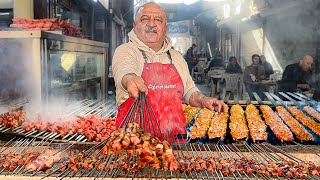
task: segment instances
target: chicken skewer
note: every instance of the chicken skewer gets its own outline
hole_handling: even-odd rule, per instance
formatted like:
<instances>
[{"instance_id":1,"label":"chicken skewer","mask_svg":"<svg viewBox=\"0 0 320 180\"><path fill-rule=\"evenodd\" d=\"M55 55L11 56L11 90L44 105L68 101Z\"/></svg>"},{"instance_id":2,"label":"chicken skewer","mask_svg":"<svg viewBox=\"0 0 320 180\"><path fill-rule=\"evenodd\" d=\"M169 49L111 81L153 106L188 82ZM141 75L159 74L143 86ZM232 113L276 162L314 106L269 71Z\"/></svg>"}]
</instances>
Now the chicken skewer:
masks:
<instances>
[{"instance_id":1,"label":"chicken skewer","mask_svg":"<svg viewBox=\"0 0 320 180\"><path fill-rule=\"evenodd\" d=\"M291 130L296 136L299 139L303 141L313 141L314 139L312 135L295 119L291 116L291 115L284 107L280 106L279 105L276 109L279 114L280 117L284 120Z\"/></svg>"},{"instance_id":2,"label":"chicken skewer","mask_svg":"<svg viewBox=\"0 0 320 180\"><path fill-rule=\"evenodd\" d=\"M213 118L212 119L210 127L208 131L208 135L209 139L219 138L221 142L222 141L223 141L225 137L227 128L227 123L229 115L228 113L223 114L223 113L219 114L215 114Z\"/></svg>"},{"instance_id":3,"label":"chicken skewer","mask_svg":"<svg viewBox=\"0 0 320 180\"><path fill-rule=\"evenodd\" d=\"M306 106L302 109L309 114L311 116L316 119L320 122L320 113L313 108L309 106Z\"/></svg>"},{"instance_id":4,"label":"chicken skewer","mask_svg":"<svg viewBox=\"0 0 320 180\"><path fill-rule=\"evenodd\" d=\"M273 111L269 106L265 105L261 105L260 108L262 112L267 125L268 125L275 135L281 142L286 141L293 141L294 138L292 133L290 130L283 122Z\"/></svg>"},{"instance_id":5,"label":"chicken skewer","mask_svg":"<svg viewBox=\"0 0 320 180\"><path fill-rule=\"evenodd\" d=\"M313 120L309 117L307 116L301 111L295 107L293 106L289 106L288 108L291 113L293 114L296 119L309 128L316 134L319 136L320 136L320 123L318 123Z\"/></svg>"},{"instance_id":6,"label":"chicken skewer","mask_svg":"<svg viewBox=\"0 0 320 180\"><path fill-rule=\"evenodd\" d=\"M267 127L265 123L261 118L259 114L259 110L253 105L251 104L246 107L246 118L248 122L249 132L250 130L250 135L254 142L257 141L266 141L268 137L266 130Z\"/></svg>"},{"instance_id":7,"label":"chicken skewer","mask_svg":"<svg viewBox=\"0 0 320 180\"><path fill-rule=\"evenodd\" d=\"M237 104L232 106L230 112L230 121L229 126L231 131L230 133L232 136L234 140L238 140L243 139L247 140L249 133L249 131L247 126L247 122L244 115L244 111L242 107L241 106Z\"/></svg>"},{"instance_id":8,"label":"chicken skewer","mask_svg":"<svg viewBox=\"0 0 320 180\"><path fill-rule=\"evenodd\" d=\"M206 108L204 108L200 114L195 121L195 122L191 128L190 131L190 138L192 139L201 138L205 136L209 127L211 123L211 119L214 114L214 112Z\"/></svg>"}]
</instances>

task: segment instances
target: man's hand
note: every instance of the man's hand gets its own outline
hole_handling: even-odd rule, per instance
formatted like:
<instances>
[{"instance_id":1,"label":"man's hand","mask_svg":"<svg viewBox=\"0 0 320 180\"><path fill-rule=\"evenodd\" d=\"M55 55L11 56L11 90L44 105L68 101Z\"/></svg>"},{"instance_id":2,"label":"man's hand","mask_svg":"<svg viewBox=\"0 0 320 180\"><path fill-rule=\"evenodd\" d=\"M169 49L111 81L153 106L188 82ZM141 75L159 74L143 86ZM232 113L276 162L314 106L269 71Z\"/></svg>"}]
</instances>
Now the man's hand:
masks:
<instances>
[{"instance_id":1,"label":"man's hand","mask_svg":"<svg viewBox=\"0 0 320 180\"><path fill-rule=\"evenodd\" d=\"M123 75L122 81L122 85L128 92L131 97L136 98L138 97L140 91L141 92L147 92L147 88L144 83L144 80L140 77L134 74L128 74L124 76Z\"/></svg>"},{"instance_id":2,"label":"man's hand","mask_svg":"<svg viewBox=\"0 0 320 180\"><path fill-rule=\"evenodd\" d=\"M310 93L314 93L315 92L315 88L310 88L309 91Z\"/></svg>"},{"instance_id":3,"label":"man's hand","mask_svg":"<svg viewBox=\"0 0 320 180\"><path fill-rule=\"evenodd\" d=\"M223 112L223 113L227 113L227 105L223 102L216 99L217 98L207 97L205 96L199 92L194 92L191 96L189 100L189 104L192 106L197 107L203 107L208 108L208 109L217 111L218 113Z\"/></svg>"},{"instance_id":4,"label":"man's hand","mask_svg":"<svg viewBox=\"0 0 320 180\"><path fill-rule=\"evenodd\" d=\"M208 109L217 111L218 113L222 112L223 113L227 113L227 106L224 102L220 101L215 98L207 97L203 96L205 97L202 97L200 101L201 101L201 105L204 107L208 108Z\"/></svg>"},{"instance_id":5,"label":"man's hand","mask_svg":"<svg viewBox=\"0 0 320 180\"><path fill-rule=\"evenodd\" d=\"M308 84L297 84L297 88L299 88L303 90L309 90L310 88Z\"/></svg>"}]
</instances>

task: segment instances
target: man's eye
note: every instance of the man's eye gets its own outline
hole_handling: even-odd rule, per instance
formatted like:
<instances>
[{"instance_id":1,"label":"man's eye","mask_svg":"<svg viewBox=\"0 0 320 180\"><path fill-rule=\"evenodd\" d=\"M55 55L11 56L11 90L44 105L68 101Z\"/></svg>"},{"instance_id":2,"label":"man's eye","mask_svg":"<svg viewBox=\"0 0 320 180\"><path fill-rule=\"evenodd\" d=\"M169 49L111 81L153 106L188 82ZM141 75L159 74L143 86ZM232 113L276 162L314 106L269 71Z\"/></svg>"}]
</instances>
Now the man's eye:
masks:
<instances>
[{"instance_id":1,"label":"man's eye","mask_svg":"<svg viewBox=\"0 0 320 180\"><path fill-rule=\"evenodd\" d=\"M155 21L162 22L162 19L158 18L156 18Z\"/></svg>"},{"instance_id":2,"label":"man's eye","mask_svg":"<svg viewBox=\"0 0 320 180\"><path fill-rule=\"evenodd\" d=\"M141 21L147 21L149 19L147 18L142 18Z\"/></svg>"}]
</instances>

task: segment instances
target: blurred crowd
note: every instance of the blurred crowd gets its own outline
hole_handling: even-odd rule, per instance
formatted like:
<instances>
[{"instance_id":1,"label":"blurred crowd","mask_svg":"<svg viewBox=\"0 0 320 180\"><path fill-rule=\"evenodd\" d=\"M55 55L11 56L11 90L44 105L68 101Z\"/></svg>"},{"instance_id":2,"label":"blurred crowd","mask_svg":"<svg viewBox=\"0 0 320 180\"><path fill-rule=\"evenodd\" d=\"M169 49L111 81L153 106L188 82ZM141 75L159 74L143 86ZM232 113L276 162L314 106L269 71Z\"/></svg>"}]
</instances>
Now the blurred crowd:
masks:
<instances>
[{"instance_id":1,"label":"blurred crowd","mask_svg":"<svg viewBox=\"0 0 320 180\"><path fill-rule=\"evenodd\" d=\"M229 57L228 63L226 64L220 51L217 51L212 58L208 57L206 61L206 68L204 69L205 73L216 68L223 69L226 74L238 74L243 76L243 83L247 92L252 96L252 92L256 92L260 97L264 97L263 92L269 92L267 87L270 82L276 85L277 92L298 92L306 95L316 100L320 100L320 54L314 57L310 55L306 54L297 62L287 65L281 76L280 72L275 72L271 64L264 55L253 54L251 57L251 64L242 69L237 58L234 56ZM190 73L192 74L198 71L199 57L203 58L203 54L197 55L195 52L196 45L194 43L189 49L186 55L186 60L188 64Z\"/></svg>"}]
</instances>

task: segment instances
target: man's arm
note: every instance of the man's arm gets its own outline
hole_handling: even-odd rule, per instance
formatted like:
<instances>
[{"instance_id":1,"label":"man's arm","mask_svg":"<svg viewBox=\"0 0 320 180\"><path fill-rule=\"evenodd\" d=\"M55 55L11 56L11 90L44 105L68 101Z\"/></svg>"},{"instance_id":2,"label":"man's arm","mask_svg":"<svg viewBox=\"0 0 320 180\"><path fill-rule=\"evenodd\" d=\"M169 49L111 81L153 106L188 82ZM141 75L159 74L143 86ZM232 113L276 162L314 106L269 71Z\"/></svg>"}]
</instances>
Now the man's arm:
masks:
<instances>
[{"instance_id":1,"label":"man's arm","mask_svg":"<svg viewBox=\"0 0 320 180\"><path fill-rule=\"evenodd\" d=\"M250 76L251 73L249 67L248 66L244 69L243 76L244 83L248 83L252 84L253 82Z\"/></svg>"}]
</instances>

